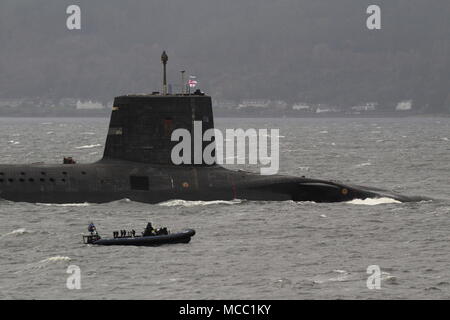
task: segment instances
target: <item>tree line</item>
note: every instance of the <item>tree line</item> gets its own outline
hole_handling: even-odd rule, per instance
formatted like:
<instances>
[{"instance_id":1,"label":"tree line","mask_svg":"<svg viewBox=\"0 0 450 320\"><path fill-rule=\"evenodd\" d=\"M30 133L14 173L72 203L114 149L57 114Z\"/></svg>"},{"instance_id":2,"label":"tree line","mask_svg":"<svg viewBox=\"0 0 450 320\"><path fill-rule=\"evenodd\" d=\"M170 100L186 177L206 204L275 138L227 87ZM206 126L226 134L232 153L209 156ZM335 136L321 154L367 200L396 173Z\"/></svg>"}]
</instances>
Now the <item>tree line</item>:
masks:
<instances>
[{"instance_id":1,"label":"tree line","mask_svg":"<svg viewBox=\"0 0 450 320\"><path fill-rule=\"evenodd\" d=\"M81 8L81 30L66 30L66 8L74 1L48 0L43 2L28 0L3 0L0 5L0 98L27 97L57 100L68 97L100 101L106 104L114 96L130 93L142 93L160 90L161 82L160 53L166 49L169 56L169 81L176 91L180 85L180 70L185 69L188 74L197 76L200 88L217 99L280 99L292 103L299 102L347 106L368 102L378 102L381 108L391 110L401 100L414 100L414 105L429 112L440 113L450 111L450 2L442 0L377 0L381 10L381 30L368 30L366 26L366 9L374 1L358 0L281 0L277 1L265 0L185 0L75 1Z\"/></svg>"}]
</instances>

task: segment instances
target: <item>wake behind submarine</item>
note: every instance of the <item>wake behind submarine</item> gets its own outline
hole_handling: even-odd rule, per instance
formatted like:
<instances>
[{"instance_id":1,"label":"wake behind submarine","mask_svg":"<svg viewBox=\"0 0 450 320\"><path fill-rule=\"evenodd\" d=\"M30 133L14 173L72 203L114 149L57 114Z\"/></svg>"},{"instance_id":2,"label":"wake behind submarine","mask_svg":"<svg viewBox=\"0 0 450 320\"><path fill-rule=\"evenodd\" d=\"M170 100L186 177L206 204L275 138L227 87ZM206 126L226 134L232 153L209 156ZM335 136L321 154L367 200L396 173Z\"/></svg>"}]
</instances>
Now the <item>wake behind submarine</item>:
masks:
<instances>
[{"instance_id":1,"label":"wake behind submarine","mask_svg":"<svg viewBox=\"0 0 450 320\"><path fill-rule=\"evenodd\" d=\"M183 128L193 133L195 121L203 121L202 133L214 127L211 98L198 90L192 93L167 94L166 71L167 56L164 51L162 58L164 77L162 93L156 92L152 94L118 96L114 100L103 158L95 163L87 164L78 164L73 161L66 161L62 164L0 165L0 198L11 201L38 203L104 203L127 198L133 201L148 203L157 203L173 199L194 200L230 200L237 199L275 201L291 200L295 201L338 202L369 198L388 197L404 202L425 200L420 197L408 197L380 189L344 184L336 182L282 175L260 175L250 172L230 170L216 164L174 165L171 160L171 151L177 142L170 139L174 129Z\"/></svg>"}]
</instances>

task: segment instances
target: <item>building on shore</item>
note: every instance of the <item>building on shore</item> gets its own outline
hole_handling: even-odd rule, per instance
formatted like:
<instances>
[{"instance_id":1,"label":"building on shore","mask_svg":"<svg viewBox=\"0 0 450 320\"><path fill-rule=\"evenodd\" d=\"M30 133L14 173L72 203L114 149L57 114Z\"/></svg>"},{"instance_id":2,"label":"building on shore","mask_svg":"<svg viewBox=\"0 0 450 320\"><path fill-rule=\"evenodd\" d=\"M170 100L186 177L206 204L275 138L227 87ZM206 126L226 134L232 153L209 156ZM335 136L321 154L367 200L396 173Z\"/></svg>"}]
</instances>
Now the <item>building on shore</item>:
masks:
<instances>
[{"instance_id":1,"label":"building on shore","mask_svg":"<svg viewBox=\"0 0 450 320\"><path fill-rule=\"evenodd\" d=\"M351 113L356 113L369 112L376 111L377 107L378 107L378 103L374 102L369 102L367 103L351 107Z\"/></svg>"},{"instance_id":2,"label":"building on shore","mask_svg":"<svg viewBox=\"0 0 450 320\"><path fill-rule=\"evenodd\" d=\"M242 100L240 104L239 102L237 109L250 108L263 108L261 109L269 108L271 100L259 99L245 99L247 100Z\"/></svg>"},{"instance_id":3,"label":"building on shore","mask_svg":"<svg viewBox=\"0 0 450 320\"><path fill-rule=\"evenodd\" d=\"M318 114L329 113L338 113L342 111L339 107L335 106L331 106L319 104L317 107L315 112Z\"/></svg>"},{"instance_id":4,"label":"building on shore","mask_svg":"<svg viewBox=\"0 0 450 320\"><path fill-rule=\"evenodd\" d=\"M105 107L102 103L93 101L91 100L84 101L78 100L76 104L76 109L79 110L100 110L105 108Z\"/></svg>"},{"instance_id":5,"label":"building on shore","mask_svg":"<svg viewBox=\"0 0 450 320\"><path fill-rule=\"evenodd\" d=\"M397 111L411 111L413 107L413 101L411 100L403 100L405 101L400 101L397 105L395 109Z\"/></svg>"},{"instance_id":6,"label":"building on shore","mask_svg":"<svg viewBox=\"0 0 450 320\"><path fill-rule=\"evenodd\" d=\"M307 103L297 102L299 103L295 103L292 107L292 110L298 112L304 113L309 112L313 112L314 108L308 104Z\"/></svg>"}]
</instances>

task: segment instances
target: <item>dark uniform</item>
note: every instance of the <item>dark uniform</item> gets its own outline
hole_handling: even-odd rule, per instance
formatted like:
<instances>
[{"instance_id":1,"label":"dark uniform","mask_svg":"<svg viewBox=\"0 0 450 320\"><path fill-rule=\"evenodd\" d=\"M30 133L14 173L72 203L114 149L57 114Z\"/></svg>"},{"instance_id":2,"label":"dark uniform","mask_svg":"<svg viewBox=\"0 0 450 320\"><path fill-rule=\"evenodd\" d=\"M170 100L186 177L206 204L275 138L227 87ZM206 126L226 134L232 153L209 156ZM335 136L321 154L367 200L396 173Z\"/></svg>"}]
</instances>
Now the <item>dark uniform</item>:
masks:
<instances>
[{"instance_id":1,"label":"dark uniform","mask_svg":"<svg viewBox=\"0 0 450 320\"><path fill-rule=\"evenodd\" d=\"M146 227L143 233L143 236L149 236L154 235L154 231L155 231L153 227L152 226L151 222L149 222Z\"/></svg>"}]
</instances>

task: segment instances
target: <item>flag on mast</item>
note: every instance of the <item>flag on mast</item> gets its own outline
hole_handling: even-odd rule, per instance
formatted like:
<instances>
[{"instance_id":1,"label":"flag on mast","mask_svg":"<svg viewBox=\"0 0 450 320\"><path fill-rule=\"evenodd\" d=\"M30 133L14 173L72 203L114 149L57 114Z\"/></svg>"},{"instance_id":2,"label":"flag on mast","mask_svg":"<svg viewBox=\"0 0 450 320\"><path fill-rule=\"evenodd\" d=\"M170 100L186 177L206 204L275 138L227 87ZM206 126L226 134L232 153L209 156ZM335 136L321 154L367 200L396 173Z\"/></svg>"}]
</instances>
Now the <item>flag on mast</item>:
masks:
<instances>
[{"instance_id":1,"label":"flag on mast","mask_svg":"<svg viewBox=\"0 0 450 320\"><path fill-rule=\"evenodd\" d=\"M196 76L191 76L193 75L189 76L188 84L190 88L194 88L196 87L198 83L196 79Z\"/></svg>"}]
</instances>

